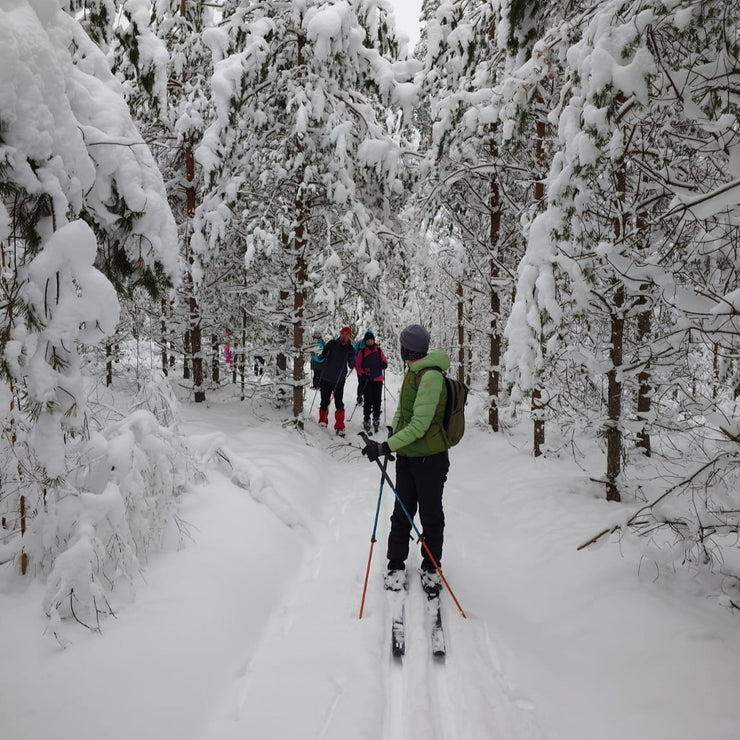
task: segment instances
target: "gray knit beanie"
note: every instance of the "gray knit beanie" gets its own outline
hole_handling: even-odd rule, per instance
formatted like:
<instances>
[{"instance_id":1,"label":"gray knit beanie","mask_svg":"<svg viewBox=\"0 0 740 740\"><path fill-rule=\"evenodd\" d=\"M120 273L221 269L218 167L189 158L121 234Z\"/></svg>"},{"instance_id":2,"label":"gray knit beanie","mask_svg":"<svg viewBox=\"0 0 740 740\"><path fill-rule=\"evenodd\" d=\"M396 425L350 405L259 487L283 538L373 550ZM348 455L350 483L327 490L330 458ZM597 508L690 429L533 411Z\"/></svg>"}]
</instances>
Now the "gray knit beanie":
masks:
<instances>
[{"instance_id":1,"label":"gray knit beanie","mask_svg":"<svg viewBox=\"0 0 740 740\"><path fill-rule=\"evenodd\" d=\"M400 342L402 349L408 350L407 352L420 357L425 356L428 352L430 340L430 334L425 328L417 324L412 324L403 329L400 335Z\"/></svg>"}]
</instances>

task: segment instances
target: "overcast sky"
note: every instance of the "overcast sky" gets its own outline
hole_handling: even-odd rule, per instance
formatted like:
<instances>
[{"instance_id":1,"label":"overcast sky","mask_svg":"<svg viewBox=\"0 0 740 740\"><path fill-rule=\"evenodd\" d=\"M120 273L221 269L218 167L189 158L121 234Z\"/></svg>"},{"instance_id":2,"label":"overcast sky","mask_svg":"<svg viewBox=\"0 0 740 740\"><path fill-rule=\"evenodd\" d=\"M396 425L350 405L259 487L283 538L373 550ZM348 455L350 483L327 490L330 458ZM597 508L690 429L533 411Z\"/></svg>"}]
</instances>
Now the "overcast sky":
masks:
<instances>
[{"instance_id":1,"label":"overcast sky","mask_svg":"<svg viewBox=\"0 0 740 740\"><path fill-rule=\"evenodd\" d=\"M413 49L419 35L419 27L418 20L420 13L422 0L390 0L393 7L398 27L408 35L410 39L410 49Z\"/></svg>"}]
</instances>

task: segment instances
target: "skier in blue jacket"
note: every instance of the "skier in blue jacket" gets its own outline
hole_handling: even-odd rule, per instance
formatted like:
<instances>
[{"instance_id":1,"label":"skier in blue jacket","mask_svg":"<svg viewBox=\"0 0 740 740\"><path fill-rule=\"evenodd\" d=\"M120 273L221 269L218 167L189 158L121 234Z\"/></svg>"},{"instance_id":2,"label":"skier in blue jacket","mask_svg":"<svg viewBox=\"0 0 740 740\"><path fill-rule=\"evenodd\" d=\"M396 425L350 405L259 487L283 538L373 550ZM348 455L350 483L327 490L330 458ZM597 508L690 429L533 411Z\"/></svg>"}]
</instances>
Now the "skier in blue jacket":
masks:
<instances>
[{"instance_id":1,"label":"skier in blue jacket","mask_svg":"<svg viewBox=\"0 0 740 740\"><path fill-rule=\"evenodd\" d=\"M312 354L310 362L312 373L312 389L319 389L323 368L323 360L320 355L326 345L326 341L323 339L321 329L316 326L313 330L313 339L317 341L318 346L317 351Z\"/></svg>"}]
</instances>

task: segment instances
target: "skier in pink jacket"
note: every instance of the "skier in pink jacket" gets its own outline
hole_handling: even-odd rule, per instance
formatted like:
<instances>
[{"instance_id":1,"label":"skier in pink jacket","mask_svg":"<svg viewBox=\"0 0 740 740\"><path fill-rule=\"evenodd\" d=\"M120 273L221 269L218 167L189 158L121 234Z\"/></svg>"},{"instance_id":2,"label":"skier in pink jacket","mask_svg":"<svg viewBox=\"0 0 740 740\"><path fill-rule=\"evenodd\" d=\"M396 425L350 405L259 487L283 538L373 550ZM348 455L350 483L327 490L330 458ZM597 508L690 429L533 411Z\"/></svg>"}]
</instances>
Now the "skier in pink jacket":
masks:
<instances>
[{"instance_id":1,"label":"skier in pink jacket","mask_svg":"<svg viewBox=\"0 0 740 740\"><path fill-rule=\"evenodd\" d=\"M364 336L364 346L358 351L355 363L355 367L358 379L358 383L362 389L363 405L363 426L366 432L371 430L371 414L374 432L379 430L381 412L384 371L387 367L387 359L379 345L375 341L375 337L373 331L367 331Z\"/></svg>"}]
</instances>

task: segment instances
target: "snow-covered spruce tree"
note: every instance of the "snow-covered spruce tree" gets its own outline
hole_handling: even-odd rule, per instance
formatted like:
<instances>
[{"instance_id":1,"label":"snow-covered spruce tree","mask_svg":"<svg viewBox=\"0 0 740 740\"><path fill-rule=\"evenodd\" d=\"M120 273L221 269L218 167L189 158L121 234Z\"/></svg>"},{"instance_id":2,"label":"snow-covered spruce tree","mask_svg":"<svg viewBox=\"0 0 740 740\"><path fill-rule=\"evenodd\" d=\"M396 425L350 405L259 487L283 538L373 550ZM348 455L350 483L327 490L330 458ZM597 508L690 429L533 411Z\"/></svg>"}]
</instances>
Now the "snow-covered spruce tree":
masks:
<instances>
[{"instance_id":1,"label":"snow-covered spruce tree","mask_svg":"<svg viewBox=\"0 0 740 740\"><path fill-rule=\"evenodd\" d=\"M198 226L206 244L229 243L244 251L249 289L253 279L262 278L258 291L265 334L278 358L278 401L292 394L293 418L302 418L306 348L303 336L304 326L320 316L351 324L361 286L378 279L384 249L379 235L395 201L403 192L403 166L393 134L399 119L390 109L410 109L413 91L407 66L396 61L397 45L385 0L351 0L339 2L304 2L225 6L223 26L208 37L217 58L212 85L217 114L196 154L210 181L209 197L198 211Z\"/></svg>"},{"instance_id":2,"label":"snow-covered spruce tree","mask_svg":"<svg viewBox=\"0 0 740 740\"><path fill-rule=\"evenodd\" d=\"M116 27L117 41L113 48L114 70L123 81L130 107L144 134L150 142L158 164L166 182L169 201L176 219L184 274L181 290L174 304L164 304L162 347L172 345L183 356L183 377L192 383L193 397L197 403L205 400L207 368L205 362L207 351L203 337L212 334L212 320L204 312L203 284L211 255L206 244L195 229L196 209L204 196L201 174L193 154L214 112L208 84L212 71L211 52L203 37L217 24L220 14L217 4L172 1L152 3L147 0L128 0L120 7L125 22Z\"/></svg>"},{"instance_id":3,"label":"snow-covered spruce tree","mask_svg":"<svg viewBox=\"0 0 740 740\"><path fill-rule=\"evenodd\" d=\"M152 415L142 411L137 424L148 429L144 439L128 428L110 429L91 413L87 398L95 379L83 374L80 347L98 346L115 327L120 309L113 285L96 267L99 234L115 242L129 271L140 274L162 270L174 280L177 274L174 229L161 178L147 148L132 123L119 86L107 67L104 57L76 21L56 6L28 1L0 11L0 252L2 256L2 317L0 321L0 405L2 422L0 464L2 563L17 565L22 572L48 577L45 609L54 622L67 613L92 627L114 588L131 579L170 515L174 491L182 484L172 465L182 455L177 444ZM137 484L135 471L142 471L147 480Z\"/></svg>"},{"instance_id":4,"label":"snow-covered spruce tree","mask_svg":"<svg viewBox=\"0 0 740 740\"><path fill-rule=\"evenodd\" d=\"M662 234L650 266L659 265L666 274L650 273L650 279L659 283L658 302L651 328L650 363L657 369L650 374L653 429L669 431L670 450L659 436L662 467L661 483L650 486L648 503L619 528L638 536L648 555L657 561L690 564L718 563L737 593L739 574L725 548L737 548L737 533L740 529L738 486L740 475L740 450L738 390L728 369L737 362L739 351L738 257L740 242L740 138L737 131L738 105L735 93L739 77L738 17L719 1L665 6L656 3L645 36L657 70L651 85L651 109L655 125L650 147L644 147L637 162L653 195L661 194L661 210L650 235ZM670 373L662 370L670 358Z\"/></svg>"},{"instance_id":5,"label":"snow-covered spruce tree","mask_svg":"<svg viewBox=\"0 0 740 740\"><path fill-rule=\"evenodd\" d=\"M529 237L533 220L544 207L544 183L552 151L553 134L548 122L548 114L558 106L565 52L568 47L568 25L561 22L565 6L504 0L498 4L495 31L498 48L506 50L506 61L493 92L492 104L500 130L501 170L517 173L518 188L509 188L508 197L516 200L516 209L520 215L520 237L524 243ZM504 330L507 346L504 363L513 414L525 399L529 400L533 429L533 455L538 456L545 451L546 421L554 416L554 402L557 392L552 381L543 371L548 367L537 359L542 357L548 336L559 313L556 301L552 301L550 317L547 308L536 307L536 293L552 283L552 266L547 258L529 251L519 260L514 302Z\"/></svg>"},{"instance_id":6,"label":"snow-covered spruce tree","mask_svg":"<svg viewBox=\"0 0 740 740\"><path fill-rule=\"evenodd\" d=\"M719 172L727 172L727 152L700 142L712 142L718 111L713 109L704 128L691 120L684 101L700 107L713 97L694 96L686 82L699 78L716 54L686 30L685 18L708 9L707 4L686 7L644 3L617 2L600 4L586 21L581 40L567 52L568 79L559 113L560 148L553 160L548 186L547 210L533 221L525 262L560 275L558 301L551 290L539 292L540 310L548 300L563 319L553 324L548 362L557 357L574 371L569 378L580 378L581 392L569 397L574 408L590 395L599 394L607 411L601 426L607 443L607 498L620 498L623 436L637 433L637 442L647 452L646 425L659 411L651 406L669 381L660 364L675 372L684 330L678 329L697 324L666 300L676 282L686 284L696 270L686 270L685 255L696 254L695 229L684 219L672 219L669 203L680 181L689 189L703 190ZM523 305L517 316L522 327L534 313ZM625 404L627 398L637 399L637 416ZM552 278L542 284L554 286Z\"/></svg>"},{"instance_id":7,"label":"snow-covered spruce tree","mask_svg":"<svg viewBox=\"0 0 740 740\"><path fill-rule=\"evenodd\" d=\"M532 325L533 311L525 305L533 295L531 274L538 280L536 302L553 322L547 332L551 336L547 349L552 359L564 345L565 354L598 387L597 377L605 372L607 379L604 402L608 414L601 427L607 443L606 498L619 501L619 477L622 456L623 380L622 370L627 319L646 298L634 282L620 272L621 262L633 265L643 247L642 230L637 227L636 218L643 193L639 174L628 168L629 145L639 139L647 109L649 76L655 71L640 39L638 26L622 16L628 3L605 3L594 10L578 43L569 50L566 94L560 116L560 151L553 160L547 197L547 210L536 218L532 226L521 280L530 280L518 298L521 308L513 314L512 332L526 333L526 327ZM558 301L554 297L555 279L542 279L557 263L567 277L562 283ZM531 367L518 351L517 362L526 369Z\"/></svg>"},{"instance_id":8,"label":"snow-covered spruce tree","mask_svg":"<svg viewBox=\"0 0 740 740\"><path fill-rule=\"evenodd\" d=\"M425 85L431 100L431 140L425 186L420 200L429 211L429 228L458 247L446 256L438 255L438 267L448 273L446 282L450 303L458 307L453 320L459 379L469 379L481 366L485 374L489 399L488 424L496 431L499 426L500 366L504 321L512 290L512 280L519 242L517 208L522 198L522 191L512 168L503 169L500 149L501 133L492 92L503 69L506 56L495 40L496 3L442 3L425 27L426 55L424 61ZM480 344L469 340L475 335L488 335L489 343L474 364L472 350Z\"/></svg>"}]
</instances>

